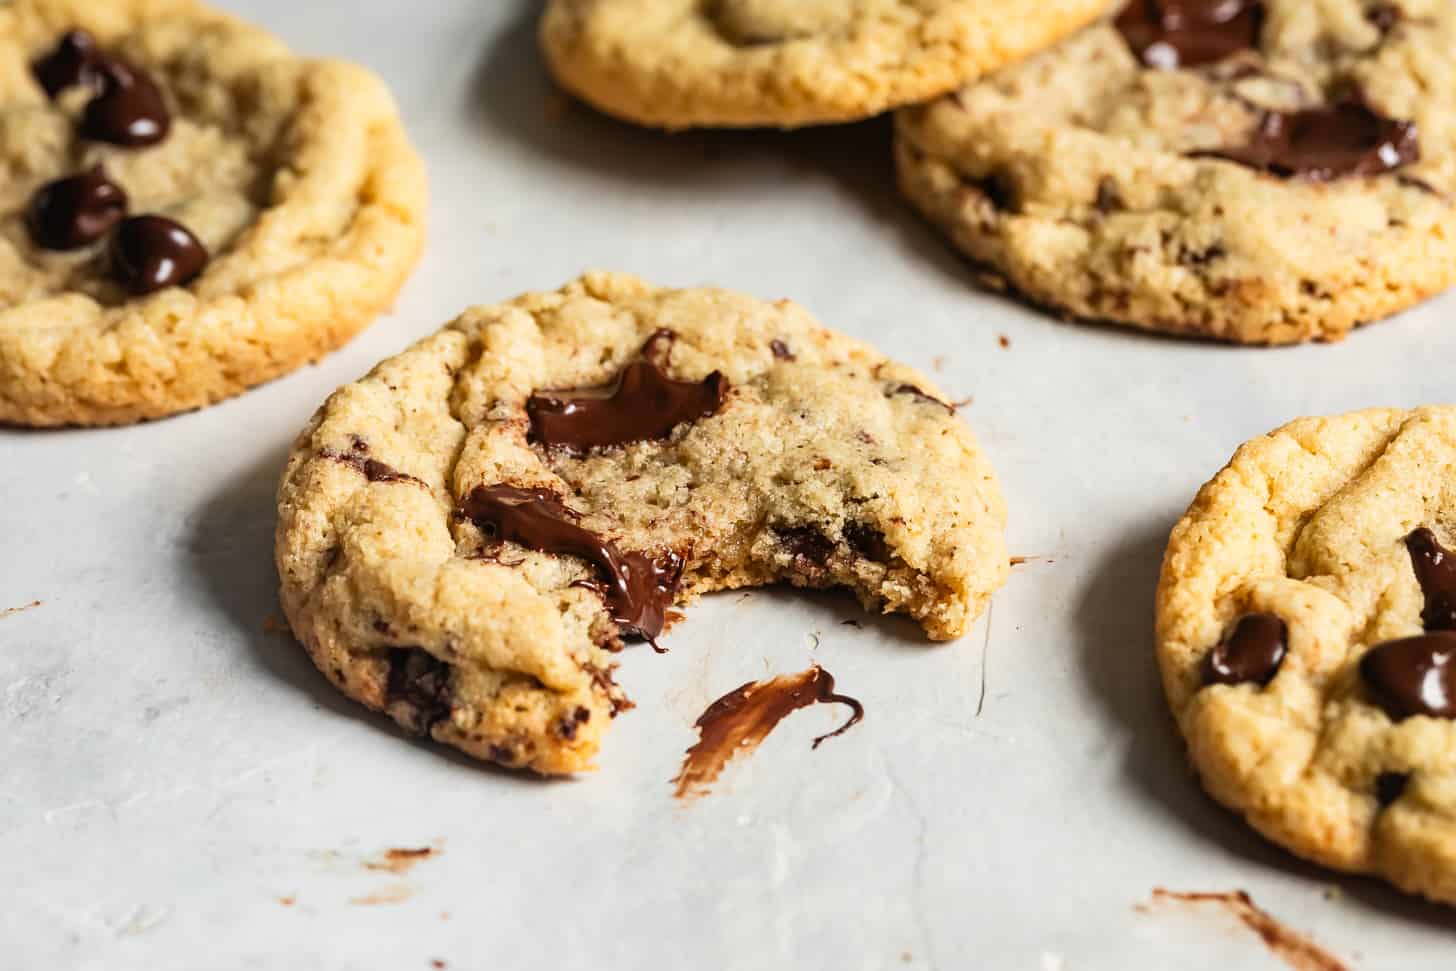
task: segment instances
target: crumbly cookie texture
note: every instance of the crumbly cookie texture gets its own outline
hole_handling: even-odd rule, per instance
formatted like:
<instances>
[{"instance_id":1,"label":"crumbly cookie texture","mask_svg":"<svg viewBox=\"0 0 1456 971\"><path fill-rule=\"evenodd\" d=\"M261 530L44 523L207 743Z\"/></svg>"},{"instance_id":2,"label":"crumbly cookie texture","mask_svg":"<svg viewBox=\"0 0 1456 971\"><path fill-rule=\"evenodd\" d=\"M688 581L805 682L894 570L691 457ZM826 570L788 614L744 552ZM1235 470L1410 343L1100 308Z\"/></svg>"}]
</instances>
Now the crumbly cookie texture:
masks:
<instances>
[{"instance_id":1,"label":"crumbly cookie texture","mask_svg":"<svg viewBox=\"0 0 1456 971\"><path fill-rule=\"evenodd\" d=\"M1157 653L1168 699L1204 788L1270 839L1313 861L1345 871L1380 875L1402 889L1456 904L1456 677L1454 634L1436 632L1456 624L1451 576L1417 574L1453 566L1429 544L1456 545L1456 406L1412 410L1372 410L1331 418L1303 418L1241 448L1228 466L1204 487L1170 538L1157 597ZM1418 634L1421 641L1385 646Z\"/></svg>"},{"instance_id":2,"label":"crumbly cookie texture","mask_svg":"<svg viewBox=\"0 0 1456 971\"><path fill-rule=\"evenodd\" d=\"M589 769L609 721L628 702L610 677L622 634L602 596L604 576L586 559L525 546L509 528L487 529L471 516L483 487L539 490L570 510L567 520L623 551L682 564L677 604L709 591L772 583L849 588L869 610L909 613L936 641L961 635L1008 575L1003 505L993 473L965 425L923 375L890 361L865 344L827 330L790 300L768 303L718 289L663 290L627 276L593 273L553 293L531 293L504 305L477 308L331 397L298 439L280 486L276 556L286 617L317 665L343 692L410 728L482 758L547 774ZM654 355L672 381L727 385L716 411L672 427L666 437L580 451L535 441L528 405L535 391L608 386L645 355Z\"/></svg>"},{"instance_id":3,"label":"crumbly cookie texture","mask_svg":"<svg viewBox=\"0 0 1456 971\"><path fill-rule=\"evenodd\" d=\"M965 253L1028 298L1077 317L1236 342L1270 344L1339 339L1354 327L1404 309L1456 282L1456 105L1445 93L1456 89L1456 7L1447 0L1267 0L1257 46L1212 63L1174 70L1145 68L1112 23L1100 24L1029 60L931 104L904 109L897 118L897 159L902 192ZM1320 181L1269 174L1222 158L1195 155L1246 144L1268 112L1317 108L1360 99L1387 118L1415 122L1420 160L1383 174Z\"/></svg>"},{"instance_id":4,"label":"crumbly cookie texture","mask_svg":"<svg viewBox=\"0 0 1456 971\"><path fill-rule=\"evenodd\" d=\"M565 87L601 110L634 123L669 129L700 127L792 127L863 119L899 105L935 97L1059 40L1105 11L1106 0L654 0L550 0L540 29L541 42L555 77Z\"/></svg>"},{"instance_id":5,"label":"crumbly cookie texture","mask_svg":"<svg viewBox=\"0 0 1456 971\"><path fill-rule=\"evenodd\" d=\"M17 0L0 8L0 422L35 425L127 423L203 406L294 369L345 342L390 304L422 248L426 188L423 165L407 141L390 95L379 80L361 68L340 62L300 59L267 34L189 0ZM38 248L27 229L27 208L40 186L96 167L126 192L131 214L160 214L186 226L212 257L197 279L138 297L120 285L103 239L71 252ZM165 139L148 147L125 147L84 138L81 121L90 92L79 85L51 101L32 72L32 62L54 48L62 34L77 27L93 34L99 45L145 71L160 87L172 120Z\"/></svg>"}]
</instances>

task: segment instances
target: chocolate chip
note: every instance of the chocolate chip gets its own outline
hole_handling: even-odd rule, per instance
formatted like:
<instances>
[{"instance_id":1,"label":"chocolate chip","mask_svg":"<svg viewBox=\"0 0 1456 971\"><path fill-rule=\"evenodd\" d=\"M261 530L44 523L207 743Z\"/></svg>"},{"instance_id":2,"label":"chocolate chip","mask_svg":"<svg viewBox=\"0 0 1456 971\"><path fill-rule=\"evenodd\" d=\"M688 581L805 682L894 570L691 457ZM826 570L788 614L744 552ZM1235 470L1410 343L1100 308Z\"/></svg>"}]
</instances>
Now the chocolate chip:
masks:
<instances>
[{"instance_id":1,"label":"chocolate chip","mask_svg":"<svg viewBox=\"0 0 1456 971\"><path fill-rule=\"evenodd\" d=\"M210 258L206 248L187 228L168 218L155 215L144 215L127 219L120 224L112 238L110 250L113 273L132 294L143 295L166 287L185 285L202 272Z\"/></svg>"},{"instance_id":2,"label":"chocolate chip","mask_svg":"<svg viewBox=\"0 0 1456 971\"><path fill-rule=\"evenodd\" d=\"M1016 183L1008 172L998 171L982 179L970 180L968 184L985 197L996 210L1014 214L1020 210L1020 195Z\"/></svg>"},{"instance_id":3,"label":"chocolate chip","mask_svg":"<svg viewBox=\"0 0 1456 971\"><path fill-rule=\"evenodd\" d=\"M391 649L386 690L386 705L391 706L402 703L410 706L408 728L418 734L427 734L434 724L449 716L452 707L451 666L420 648Z\"/></svg>"},{"instance_id":4,"label":"chocolate chip","mask_svg":"<svg viewBox=\"0 0 1456 971\"><path fill-rule=\"evenodd\" d=\"M671 378L653 361L645 359L630 363L612 386L591 390L536 392L527 401L533 439L548 446L558 446L577 453L641 441L666 438L676 426L717 413L728 391L728 380L716 370L700 382L678 381ZM661 342L661 331L642 348L645 356Z\"/></svg>"},{"instance_id":5,"label":"chocolate chip","mask_svg":"<svg viewBox=\"0 0 1456 971\"><path fill-rule=\"evenodd\" d=\"M1402 13L1398 5L1387 3L1381 3L1367 10L1365 14L1366 20L1378 29L1383 36L1389 33L1402 18Z\"/></svg>"},{"instance_id":6,"label":"chocolate chip","mask_svg":"<svg viewBox=\"0 0 1456 971\"><path fill-rule=\"evenodd\" d=\"M797 562L801 569L821 570L826 566L834 551L836 545L818 529L810 526L784 526L775 528L780 544Z\"/></svg>"},{"instance_id":7,"label":"chocolate chip","mask_svg":"<svg viewBox=\"0 0 1456 971\"><path fill-rule=\"evenodd\" d=\"M1180 249L1178 255L1178 261L1181 265L1193 267L1201 267L1227 256L1227 251L1222 244L1215 243L1201 249Z\"/></svg>"},{"instance_id":8,"label":"chocolate chip","mask_svg":"<svg viewBox=\"0 0 1456 971\"><path fill-rule=\"evenodd\" d=\"M578 731L578 724L572 717L564 717L559 720L557 727L557 732L559 736L566 740L571 741L575 739Z\"/></svg>"},{"instance_id":9,"label":"chocolate chip","mask_svg":"<svg viewBox=\"0 0 1456 971\"><path fill-rule=\"evenodd\" d=\"M87 104L82 117L81 132L86 138L129 147L140 147L156 144L165 138L170 128L170 116L160 90L146 73L118 59L109 57L96 62L100 77L100 92Z\"/></svg>"},{"instance_id":10,"label":"chocolate chip","mask_svg":"<svg viewBox=\"0 0 1456 971\"><path fill-rule=\"evenodd\" d=\"M789 347L783 340L777 338L770 341L770 348L775 358L786 361L793 361L796 359Z\"/></svg>"},{"instance_id":11,"label":"chocolate chip","mask_svg":"<svg viewBox=\"0 0 1456 971\"><path fill-rule=\"evenodd\" d=\"M585 723L589 721L591 714L590 710L583 706L579 706L575 708L572 716L576 722Z\"/></svg>"},{"instance_id":12,"label":"chocolate chip","mask_svg":"<svg viewBox=\"0 0 1456 971\"><path fill-rule=\"evenodd\" d=\"M1379 175L1420 160L1419 137L1414 122L1386 119L1358 100L1290 113L1267 111L1244 146L1192 153L1194 157L1217 157L1283 177L1297 177L1316 182L1331 181L1342 177Z\"/></svg>"},{"instance_id":13,"label":"chocolate chip","mask_svg":"<svg viewBox=\"0 0 1456 971\"><path fill-rule=\"evenodd\" d=\"M580 557L595 567L604 598L619 626L652 642L662 632L668 607L672 604L685 566L684 558L672 550L655 559L639 552L623 552L613 543L574 523L579 516L563 504L557 496L542 489L525 489L503 484L476 487L462 504L462 512L493 538L547 553Z\"/></svg>"},{"instance_id":14,"label":"chocolate chip","mask_svg":"<svg viewBox=\"0 0 1456 971\"><path fill-rule=\"evenodd\" d=\"M119 186L107 179L99 165L85 172L43 185L32 197L27 212L27 225L33 242L41 248L60 251L78 249L98 240L126 215L127 196Z\"/></svg>"},{"instance_id":15,"label":"chocolate chip","mask_svg":"<svg viewBox=\"0 0 1456 971\"><path fill-rule=\"evenodd\" d=\"M32 62L31 68L33 75L52 100L69 87L83 84L94 84L97 80L96 65L102 56L92 35L84 30L76 29L64 33L53 50Z\"/></svg>"},{"instance_id":16,"label":"chocolate chip","mask_svg":"<svg viewBox=\"0 0 1456 971\"><path fill-rule=\"evenodd\" d=\"M1099 212L1106 214L1124 209L1125 203L1116 181L1110 177L1103 177L1098 184L1095 205Z\"/></svg>"},{"instance_id":17,"label":"chocolate chip","mask_svg":"<svg viewBox=\"0 0 1456 971\"><path fill-rule=\"evenodd\" d=\"M514 748L508 745L500 744L491 744L488 748L488 756L490 760L506 765L513 765L517 760L517 754Z\"/></svg>"},{"instance_id":18,"label":"chocolate chip","mask_svg":"<svg viewBox=\"0 0 1456 971\"><path fill-rule=\"evenodd\" d=\"M1116 19L1115 24L1134 54L1148 67L1167 70L1217 62L1241 51L1257 49L1264 18L1264 3L1260 0L1130 0Z\"/></svg>"},{"instance_id":19,"label":"chocolate chip","mask_svg":"<svg viewBox=\"0 0 1456 971\"><path fill-rule=\"evenodd\" d=\"M877 528L864 523L851 521L845 525L842 532L847 543L859 556L871 560L884 563L889 561L893 555L885 541L884 533Z\"/></svg>"},{"instance_id":20,"label":"chocolate chip","mask_svg":"<svg viewBox=\"0 0 1456 971\"><path fill-rule=\"evenodd\" d=\"M1375 780L1375 792L1377 800L1382 807L1387 806L1399 799L1404 792L1409 781L1409 775L1405 773L1389 772L1379 773Z\"/></svg>"},{"instance_id":21,"label":"chocolate chip","mask_svg":"<svg viewBox=\"0 0 1456 971\"><path fill-rule=\"evenodd\" d=\"M1205 655L1202 666L1202 683L1232 685L1247 683L1267 684L1276 674L1287 652L1287 633L1285 624L1279 617L1271 614L1249 614L1240 618L1225 638Z\"/></svg>"},{"instance_id":22,"label":"chocolate chip","mask_svg":"<svg viewBox=\"0 0 1456 971\"><path fill-rule=\"evenodd\" d=\"M1427 631L1456 630L1456 560L1451 551L1442 546L1430 528L1422 526L1411 532L1405 541L1415 574L1424 596L1424 605L1421 615L1422 624Z\"/></svg>"},{"instance_id":23,"label":"chocolate chip","mask_svg":"<svg viewBox=\"0 0 1456 971\"><path fill-rule=\"evenodd\" d=\"M1395 721L1420 715L1456 720L1456 633L1439 631L1383 643L1367 651L1359 663L1360 674L1374 701Z\"/></svg>"}]
</instances>

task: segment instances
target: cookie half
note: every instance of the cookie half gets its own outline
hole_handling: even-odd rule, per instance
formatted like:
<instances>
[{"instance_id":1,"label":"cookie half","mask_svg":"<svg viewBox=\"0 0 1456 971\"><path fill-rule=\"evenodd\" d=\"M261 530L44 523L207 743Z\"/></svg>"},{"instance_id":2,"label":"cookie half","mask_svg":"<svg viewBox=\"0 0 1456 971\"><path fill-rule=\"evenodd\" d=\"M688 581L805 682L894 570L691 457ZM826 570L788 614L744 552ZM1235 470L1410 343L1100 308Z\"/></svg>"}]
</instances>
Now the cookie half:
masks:
<instances>
[{"instance_id":1,"label":"cookie half","mask_svg":"<svg viewBox=\"0 0 1456 971\"><path fill-rule=\"evenodd\" d=\"M1205 789L1264 835L1307 859L1345 871L1379 875L1402 889L1456 904L1456 558L1456 476L1456 406L1374 411L1299 420L1240 448L1229 465L1204 487L1170 538L1157 597L1157 652L1167 696Z\"/></svg>"},{"instance_id":2,"label":"cookie half","mask_svg":"<svg viewBox=\"0 0 1456 971\"><path fill-rule=\"evenodd\" d=\"M0 422L35 425L127 423L203 406L290 371L345 342L390 304L421 251L426 197L424 166L407 141L389 92L375 76L351 64L298 58L267 34L190 0L18 0L0 8Z\"/></svg>"},{"instance_id":3,"label":"cookie half","mask_svg":"<svg viewBox=\"0 0 1456 971\"><path fill-rule=\"evenodd\" d=\"M968 256L1032 300L1076 317L1258 345L1339 339L1354 327L1404 309L1456 282L1456 106L1447 93L1456 90L1456 6L1444 0L1196 0L1133 0L1119 15L985 81L898 115L896 156L903 194Z\"/></svg>"},{"instance_id":4,"label":"cookie half","mask_svg":"<svg viewBox=\"0 0 1456 971\"><path fill-rule=\"evenodd\" d=\"M666 129L701 127L794 127L862 119L904 104L935 97L1057 41L1105 11L1108 0L550 0L541 27L540 40L555 77L566 88L603 111L635 123Z\"/></svg>"},{"instance_id":5,"label":"cookie half","mask_svg":"<svg viewBox=\"0 0 1456 971\"><path fill-rule=\"evenodd\" d=\"M319 668L345 693L409 728L483 759L551 774L588 769L611 718L629 703L610 675L624 638L656 639L672 607L706 592L772 583L848 588L868 609L909 614L937 641L960 636L1008 575L1003 506L995 478L966 425L924 376L822 326L792 301L769 303L717 289L668 290L620 275L593 274L552 293L530 293L504 305L477 308L331 397L298 439L280 486L276 556L285 615Z\"/></svg>"}]
</instances>

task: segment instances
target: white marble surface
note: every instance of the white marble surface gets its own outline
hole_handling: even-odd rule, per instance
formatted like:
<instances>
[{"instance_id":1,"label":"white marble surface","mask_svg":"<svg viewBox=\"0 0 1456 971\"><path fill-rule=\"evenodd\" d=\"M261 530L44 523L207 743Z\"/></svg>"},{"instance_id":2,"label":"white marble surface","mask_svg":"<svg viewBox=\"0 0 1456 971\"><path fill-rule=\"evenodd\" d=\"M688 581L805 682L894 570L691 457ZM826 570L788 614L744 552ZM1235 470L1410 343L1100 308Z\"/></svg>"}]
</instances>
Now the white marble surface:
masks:
<instances>
[{"instance_id":1,"label":"white marble surface","mask_svg":"<svg viewBox=\"0 0 1456 971\"><path fill-rule=\"evenodd\" d=\"M333 1L234 0L231 5L307 51L360 59L388 78L433 173L430 249L394 313L323 364L198 414L120 431L0 432L0 608L43 601L0 620L0 964L12 969L379 968L725 968L1266 969L1284 967L1254 936L1215 912L1176 907L1136 910L1154 888L1239 889L1358 969L1451 967L1453 913L1408 900L1372 882L1326 875L1271 848L1203 797L1184 766L1155 680L1150 602L1164 535L1194 491L1242 441L1297 415L1450 398L1456 298L1438 301L1331 347L1243 351L1069 325L969 288L967 270L893 196L883 123L798 135L655 136L567 107L550 92L533 45L533 0ZM631 270L670 284L716 282L768 297L794 296L829 322L927 370L959 397L1000 473L1010 505L1012 553L1050 557L1019 568L975 632L954 646L929 646L904 622L840 623L858 613L846 599L770 592L709 598L666 640L669 656L632 649L621 675L639 708L617 721L594 776L550 784L491 770L410 740L334 693L289 639L263 625L274 610L273 487L289 438L330 390L472 304L554 285L593 265ZM808 740L842 715L831 707L797 713L707 799L681 806L669 786L702 707L748 678L802 668L816 658L868 707L865 723L811 753ZM436 845L441 852L400 875L365 868L387 848Z\"/></svg>"}]
</instances>

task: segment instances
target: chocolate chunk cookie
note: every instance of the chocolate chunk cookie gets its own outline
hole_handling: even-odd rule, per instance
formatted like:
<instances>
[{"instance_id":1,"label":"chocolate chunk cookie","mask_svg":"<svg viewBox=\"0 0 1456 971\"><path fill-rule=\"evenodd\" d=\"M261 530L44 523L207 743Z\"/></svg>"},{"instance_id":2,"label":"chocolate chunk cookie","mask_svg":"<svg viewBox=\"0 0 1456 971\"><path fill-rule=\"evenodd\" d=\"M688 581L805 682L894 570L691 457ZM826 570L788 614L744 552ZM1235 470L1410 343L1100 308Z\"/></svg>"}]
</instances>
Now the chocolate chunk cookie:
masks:
<instances>
[{"instance_id":1,"label":"chocolate chunk cookie","mask_svg":"<svg viewBox=\"0 0 1456 971\"><path fill-rule=\"evenodd\" d=\"M1106 0L654 0L551 0L542 23L541 42L559 83L603 111L640 124L669 129L697 127L791 127L863 119L899 105L935 97L1061 39L1105 11Z\"/></svg>"},{"instance_id":2,"label":"chocolate chunk cookie","mask_svg":"<svg viewBox=\"0 0 1456 971\"><path fill-rule=\"evenodd\" d=\"M298 58L266 34L190 0L17 0L0 6L0 422L36 425L127 423L203 406L314 360L351 337L392 301L422 247L426 190L423 165L407 141L390 96L377 78L352 64Z\"/></svg>"},{"instance_id":3,"label":"chocolate chunk cookie","mask_svg":"<svg viewBox=\"0 0 1456 971\"><path fill-rule=\"evenodd\" d=\"M705 592L779 582L852 591L867 609L909 614L937 641L960 636L1007 576L1003 506L995 479L967 428L927 379L859 342L825 329L792 301L768 303L715 289L666 290L623 276L595 273L552 293L528 294L504 305L477 308L331 397L297 441L280 488L276 553L285 613L318 667L345 693L408 727L479 757L548 774L588 769L611 718L629 704L610 676L624 639L658 641L669 609Z\"/></svg>"},{"instance_id":4,"label":"chocolate chunk cookie","mask_svg":"<svg viewBox=\"0 0 1456 971\"><path fill-rule=\"evenodd\" d=\"M1380 875L1404 890L1456 904L1456 557L1456 496L1451 487L1456 466L1456 406L1372 411L1331 418L1304 418L1243 446L1226 468L1204 487L1170 537L1157 598L1157 652L1167 695L1203 786L1263 834L1308 859L1345 871Z\"/></svg>"},{"instance_id":5,"label":"chocolate chunk cookie","mask_svg":"<svg viewBox=\"0 0 1456 971\"><path fill-rule=\"evenodd\" d=\"M1338 339L1357 325L1388 316L1449 286L1456 278L1456 107L1447 93L1456 90L1456 7L1447 0L1328 0L1131 0L1114 16L1054 48L931 104L905 109L897 118L897 160L903 193L966 254L1029 298L1077 317L1261 345Z\"/></svg>"}]
</instances>

